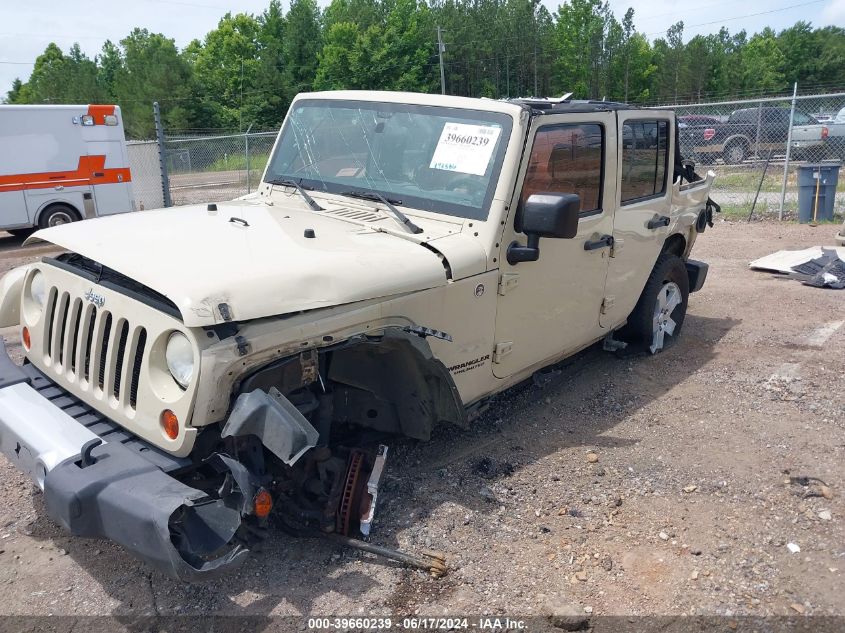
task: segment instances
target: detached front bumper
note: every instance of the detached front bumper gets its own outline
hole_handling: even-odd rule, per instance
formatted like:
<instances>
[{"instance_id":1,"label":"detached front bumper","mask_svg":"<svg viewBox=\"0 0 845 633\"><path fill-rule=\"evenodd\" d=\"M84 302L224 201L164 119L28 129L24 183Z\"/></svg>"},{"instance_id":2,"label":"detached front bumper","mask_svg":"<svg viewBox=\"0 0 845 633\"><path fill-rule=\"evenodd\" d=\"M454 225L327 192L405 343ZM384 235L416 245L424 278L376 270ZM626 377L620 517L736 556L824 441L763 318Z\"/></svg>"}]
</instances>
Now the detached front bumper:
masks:
<instances>
[{"instance_id":1,"label":"detached front bumper","mask_svg":"<svg viewBox=\"0 0 845 633\"><path fill-rule=\"evenodd\" d=\"M9 359L4 343L0 342L0 450L12 464L29 475L43 491L47 514L75 536L107 538L118 543L134 555L169 576L186 581L196 581L224 574L243 562L249 551L236 535L242 519L242 508L185 485L167 473L190 464L189 460L173 458L120 429L51 384L32 367L20 368Z\"/></svg>"}]
</instances>

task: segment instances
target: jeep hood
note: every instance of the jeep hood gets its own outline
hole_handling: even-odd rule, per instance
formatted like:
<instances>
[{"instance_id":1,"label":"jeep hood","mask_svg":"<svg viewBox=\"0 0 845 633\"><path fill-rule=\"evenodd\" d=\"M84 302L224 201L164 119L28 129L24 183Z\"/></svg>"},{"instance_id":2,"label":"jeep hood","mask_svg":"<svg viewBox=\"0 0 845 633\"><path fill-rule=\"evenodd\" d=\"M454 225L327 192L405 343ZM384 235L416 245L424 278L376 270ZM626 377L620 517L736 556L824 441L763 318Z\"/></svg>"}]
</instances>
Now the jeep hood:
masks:
<instances>
[{"instance_id":1,"label":"jeep hood","mask_svg":"<svg viewBox=\"0 0 845 633\"><path fill-rule=\"evenodd\" d=\"M156 290L175 303L188 327L210 326L223 321L218 305L227 304L233 320L240 321L319 308L416 291L447 284L446 272L439 255L415 241L313 212L251 203L220 203L216 212L208 211L205 205L127 214L74 223L37 232L26 243L45 241L94 260ZM314 238L305 237L307 228L313 230Z\"/></svg>"}]
</instances>

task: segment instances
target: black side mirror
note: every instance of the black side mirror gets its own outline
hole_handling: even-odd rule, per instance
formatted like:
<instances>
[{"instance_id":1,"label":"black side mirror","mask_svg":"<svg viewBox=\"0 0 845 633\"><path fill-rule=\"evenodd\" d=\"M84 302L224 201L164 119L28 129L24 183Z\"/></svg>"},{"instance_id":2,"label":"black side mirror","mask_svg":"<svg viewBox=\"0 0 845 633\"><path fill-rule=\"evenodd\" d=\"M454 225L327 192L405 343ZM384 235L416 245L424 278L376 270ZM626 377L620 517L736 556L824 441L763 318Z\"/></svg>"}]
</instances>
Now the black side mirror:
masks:
<instances>
[{"instance_id":1,"label":"black side mirror","mask_svg":"<svg viewBox=\"0 0 845 633\"><path fill-rule=\"evenodd\" d=\"M507 257L509 264L515 264L521 262L537 261L539 257L539 238L544 237L566 239L574 238L577 233L581 202L578 194L545 193L547 194L532 194L523 205L521 223L521 230L528 238L526 247L514 241L508 248Z\"/></svg>"}]
</instances>

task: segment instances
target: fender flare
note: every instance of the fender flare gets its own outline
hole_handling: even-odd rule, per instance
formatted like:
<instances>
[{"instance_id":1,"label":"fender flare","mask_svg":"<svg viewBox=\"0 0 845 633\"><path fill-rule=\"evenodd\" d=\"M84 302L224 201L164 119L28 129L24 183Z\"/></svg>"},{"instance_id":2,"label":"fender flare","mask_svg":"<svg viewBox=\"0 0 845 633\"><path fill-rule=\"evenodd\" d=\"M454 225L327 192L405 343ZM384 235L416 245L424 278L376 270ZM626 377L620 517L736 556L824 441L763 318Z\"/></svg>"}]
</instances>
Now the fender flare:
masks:
<instances>
[{"instance_id":1,"label":"fender flare","mask_svg":"<svg viewBox=\"0 0 845 633\"><path fill-rule=\"evenodd\" d=\"M10 270L0 281L0 327L12 327L20 324L20 312L21 296L25 278L32 265L26 265Z\"/></svg>"}]
</instances>

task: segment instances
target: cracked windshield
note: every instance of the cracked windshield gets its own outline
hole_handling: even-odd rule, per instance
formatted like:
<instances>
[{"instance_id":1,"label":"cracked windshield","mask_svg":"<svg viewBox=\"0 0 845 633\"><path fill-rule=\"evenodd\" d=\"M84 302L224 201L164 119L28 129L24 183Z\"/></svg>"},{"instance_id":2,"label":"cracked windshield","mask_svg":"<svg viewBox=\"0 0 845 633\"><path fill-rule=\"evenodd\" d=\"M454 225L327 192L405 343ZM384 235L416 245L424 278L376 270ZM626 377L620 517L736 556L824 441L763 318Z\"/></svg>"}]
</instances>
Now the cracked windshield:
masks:
<instances>
[{"instance_id":1,"label":"cracked windshield","mask_svg":"<svg viewBox=\"0 0 845 633\"><path fill-rule=\"evenodd\" d=\"M338 194L378 193L395 205L472 219L486 219L511 128L510 117L504 114L426 106L345 101L325 101L309 100L297 102L291 112L265 177L266 182L294 181L306 188Z\"/></svg>"}]
</instances>

